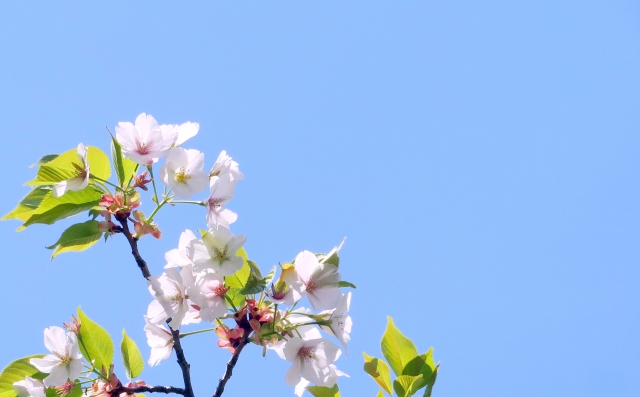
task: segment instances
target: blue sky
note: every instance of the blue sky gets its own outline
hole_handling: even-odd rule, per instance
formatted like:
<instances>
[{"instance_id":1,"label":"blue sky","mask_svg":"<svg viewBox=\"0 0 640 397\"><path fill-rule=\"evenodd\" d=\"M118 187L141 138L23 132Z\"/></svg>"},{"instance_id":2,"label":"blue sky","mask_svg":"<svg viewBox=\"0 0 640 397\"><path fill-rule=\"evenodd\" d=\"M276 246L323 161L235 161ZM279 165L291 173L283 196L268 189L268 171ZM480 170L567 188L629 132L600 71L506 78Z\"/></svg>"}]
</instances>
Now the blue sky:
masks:
<instances>
[{"instance_id":1,"label":"blue sky","mask_svg":"<svg viewBox=\"0 0 640 397\"><path fill-rule=\"evenodd\" d=\"M230 3L21 3L5 4L0 15L0 117L4 131L2 213L8 212L28 190L21 185L35 174L28 166L44 154L65 152L81 142L109 150L106 129L146 111L163 123L200 122L201 130L189 145L204 152L208 168L223 148L238 161L245 176L229 206L240 215L233 232L247 235L247 253L264 269L293 258L300 250L327 251L347 236L342 258L343 277L359 286L352 299L353 332L349 358L341 357L337 366L352 376L339 383L344 396L375 395L377 387L362 370L362 351L380 356L379 342L388 314L422 351L433 345L441 367L434 396L637 396L640 392L640 254L640 158L640 6L635 2L340 2ZM98 244L87 252L64 254L50 262L49 246L74 219L51 227L35 226L16 234L17 221L0 223L5 308L0 329L0 367L21 356L43 352L42 329L66 321L78 305L117 337L125 327L147 356L142 317L151 298L122 237ZM245 350L224 395L294 395L283 381L287 363L254 347ZM176 246L181 230L204 228L204 215L195 207L178 207L157 217L164 234L162 240L142 239L141 250L156 275L162 271L164 252ZM184 339L198 395L211 395L228 357L210 333ZM173 359L142 373L150 384L180 384L179 370Z\"/></svg>"}]
</instances>

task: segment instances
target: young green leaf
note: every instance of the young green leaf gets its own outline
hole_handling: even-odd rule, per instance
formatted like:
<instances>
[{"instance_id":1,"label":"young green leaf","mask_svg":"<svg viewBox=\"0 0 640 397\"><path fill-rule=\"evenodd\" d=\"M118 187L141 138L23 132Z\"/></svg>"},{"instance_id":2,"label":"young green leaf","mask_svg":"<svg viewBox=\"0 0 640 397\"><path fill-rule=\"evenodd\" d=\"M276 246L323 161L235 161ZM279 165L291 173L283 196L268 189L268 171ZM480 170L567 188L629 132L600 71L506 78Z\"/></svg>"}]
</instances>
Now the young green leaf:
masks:
<instances>
[{"instance_id":1,"label":"young green leaf","mask_svg":"<svg viewBox=\"0 0 640 397\"><path fill-rule=\"evenodd\" d=\"M121 344L121 351L123 363L127 377L131 380L139 376L144 368L144 360L135 342L127 335L125 330L123 328L123 338Z\"/></svg>"},{"instance_id":2,"label":"young green leaf","mask_svg":"<svg viewBox=\"0 0 640 397\"><path fill-rule=\"evenodd\" d=\"M262 292L271 281L275 274L275 268L274 266L267 276L263 278L261 273L257 265L253 261L248 261L251 271L250 275L245 285L239 292L246 295L249 294L256 294Z\"/></svg>"},{"instance_id":3,"label":"young green leaf","mask_svg":"<svg viewBox=\"0 0 640 397\"><path fill-rule=\"evenodd\" d=\"M399 397L408 397L413 395L417 391L425 385L426 383L422 375L415 376L405 375L399 375L394 381L393 386L394 390Z\"/></svg>"},{"instance_id":4,"label":"young green leaf","mask_svg":"<svg viewBox=\"0 0 640 397\"><path fill-rule=\"evenodd\" d=\"M118 180L119 184L122 188L126 188L129 184L132 178L136 168L137 164L131 160L126 158L122 155L122 150L121 146L117 140L112 135L112 146L111 144L112 159Z\"/></svg>"},{"instance_id":5,"label":"young green leaf","mask_svg":"<svg viewBox=\"0 0 640 397\"><path fill-rule=\"evenodd\" d=\"M379 391L377 395L375 396L378 397L384 397L384 395L382 389L379 389Z\"/></svg>"},{"instance_id":6,"label":"young green leaf","mask_svg":"<svg viewBox=\"0 0 640 397\"><path fill-rule=\"evenodd\" d=\"M34 168L32 167L40 166L49 162L53 160L59 156L60 155L55 154L51 154L49 155L45 155L36 163L28 167L30 168Z\"/></svg>"},{"instance_id":7,"label":"young green leaf","mask_svg":"<svg viewBox=\"0 0 640 397\"><path fill-rule=\"evenodd\" d=\"M314 397L340 397L340 393L337 384L330 388L323 386L309 386L305 389L310 392Z\"/></svg>"},{"instance_id":8,"label":"young green leaf","mask_svg":"<svg viewBox=\"0 0 640 397\"><path fill-rule=\"evenodd\" d=\"M52 259L61 253L73 251L77 252L86 250L97 242L103 233L99 228L99 222L95 220L91 220L83 223L75 224L66 229L56 243L46 248L49 249L55 249L52 255Z\"/></svg>"},{"instance_id":9,"label":"young green leaf","mask_svg":"<svg viewBox=\"0 0 640 397\"><path fill-rule=\"evenodd\" d=\"M50 194L46 195L36 209L31 212L29 217L25 222L17 231L23 230L30 225L38 223L43 224L52 224L59 220L84 212L98 205L103 195L101 191L92 186L86 188L78 191L68 191L63 196L56 198Z\"/></svg>"},{"instance_id":10,"label":"young green leaf","mask_svg":"<svg viewBox=\"0 0 640 397\"><path fill-rule=\"evenodd\" d=\"M237 253L237 255L243 257L244 261L243 267L231 276L225 276L225 282L226 286L239 290L241 290L246 284L248 280L251 273L251 268L248 262L248 258L246 252L244 248L240 248Z\"/></svg>"},{"instance_id":11,"label":"young green leaf","mask_svg":"<svg viewBox=\"0 0 640 397\"><path fill-rule=\"evenodd\" d=\"M365 362L364 367L365 372L371 376L381 388L385 391L390 395L392 395L392 385L390 375L390 371L388 365L383 361L377 358L372 357L363 352Z\"/></svg>"},{"instance_id":12,"label":"young green leaf","mask_svg":"<svg viewBox=\"0 0 640 397\"><path fill-rule=\"evenodd\" d=\"M94 366L97 370L108 369L113 362L114 346L111 338L106 330L93 321L83 313L80 307L78 307L78 317L80 321L80 334L78 338L79 346L81 352L87 361L92 362Z\"/></svg>"},{"instance_id":13,"label":"young green leaf","mask_svg":"<svg viewBox=\"0 0 640 397\"><path fill-rule=\"evenodd\" d=\"M30 359L35 358L41 358L46 355L33 355L16 360L9 364L0 374L0 396L5 397L16 397L17 395L13 388L13 383L23 380L28 376L33 378L43 380L48 374L40 373L36 368L30 364Z\"/></svg>"},{"instance_id":14,"label":"young green leaf","mask_svg":"<svg viewBox=\"0 0 640 397\"><path fill-rule=\"evenodd\" d=\"M239 309L245 304L246 300L246 296L239 291L239 290L232 288L230 288L225 294L227 299L230 300L233 305L234 306L238 309Z\"/></svg>"},{"instance_id":15,"label":"young green leaf","mask_svg":"<svg viewBox=\"0 0 640 397\"><path fill-rule=\"evenodd\" d=\"M77 154L77 149L71 149L56 157L50 156L51 159L41 165L34 180L26 183L33 186L50 185L72 178L77 174L77 166L80 161ZM104 180L108 179L110 175L110 166L108 158L100 149L92 146L87 146L87 161L89 162L90 174Z\"/></svg>"},{"instance_id":16,"label":"young green leaf","mask_svg":"<svg viewBox=\"0 0 640 397\"><path fill-rule=\"evenodd\" d=\"M338 287L343 288L347 287L348 288L352 288L356 289L356 286L353 284L349 282L345 281L339 281Z\"/></svg>"},{"instance_id":17,"label":"young green leaf","mask_svg":"<svg viewBox=\"0 0 640 397\"><path fill-rule=\"evenodd\" d=\"M381 341L381 346L382 352L394 373L398 376L401 375L405 365L415 358L418 354L417 350L413 342L401 333L395 326L391 317L388 317L388 324Z\"/></svg>"},{"instance_id":18,"label":"young green leaf","mask_svg":"<svg viewBox=\"0 0 640 397\"><path fill-rule=\"evenodd\" d=\"M26 221L48 196L51 195L51 187L47 186L38 186L30 191L11 212L5 215L1 220L18 219L22 221Z\"/></svg>"}]
</instances>

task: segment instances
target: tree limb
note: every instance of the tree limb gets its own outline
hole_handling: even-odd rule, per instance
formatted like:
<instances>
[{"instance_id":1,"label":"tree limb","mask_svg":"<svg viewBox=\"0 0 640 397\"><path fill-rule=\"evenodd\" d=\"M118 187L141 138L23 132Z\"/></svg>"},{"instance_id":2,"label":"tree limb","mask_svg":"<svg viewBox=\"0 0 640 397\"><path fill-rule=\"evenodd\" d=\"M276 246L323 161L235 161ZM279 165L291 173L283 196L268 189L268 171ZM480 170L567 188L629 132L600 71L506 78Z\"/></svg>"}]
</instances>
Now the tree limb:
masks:
<instances>
[{"instance_id":1,"label":"tree limb","mask_svg":"<svg viewBox=\"0 0 640 397\"><path fill-rule=\"evenodd\" d=\"M146 392L153 393L163 393L168 394L173 393L178 394L185 395L185 390L181 388L174 387L168 386L154 386L144 385L142 386L137 386L129 387L121 386L111 391L112 395L116 396L124 392L130 394Z\"/></svg>"},{"instance_id":2,"label":"tree limb","mask_svg":"<svg viewBox=\"0 0 640 397\"><path fill-rule=\"evenodd\" d=\"M238 360L240 354L245 346L249 343L248 339L250 335L250 332L245 332L239 344L235 349L234 353L232 357L227 364L225 372L223 376L220 380L217 388L213 396L214 397L221 397L224 390L225 385L232 375L233 370Z\"/></svg>"},{"instance_id":3,"label":"tree limb","mask_svg":"<svg viewBox=\"0 0 640 397\"><path fill-rule=\"evenodd\" d=\"M132 251L131 252L135 259L137 264L141 271L144 278L148 280L151 276L151 274L144 259L140 255L138 249L137 242L138 240L134 237L132 235L129 228L127 219L126 218L122 219L118 219L122 226L122 233L124 234L128 241Z\"/></svg>"}]
</instances>

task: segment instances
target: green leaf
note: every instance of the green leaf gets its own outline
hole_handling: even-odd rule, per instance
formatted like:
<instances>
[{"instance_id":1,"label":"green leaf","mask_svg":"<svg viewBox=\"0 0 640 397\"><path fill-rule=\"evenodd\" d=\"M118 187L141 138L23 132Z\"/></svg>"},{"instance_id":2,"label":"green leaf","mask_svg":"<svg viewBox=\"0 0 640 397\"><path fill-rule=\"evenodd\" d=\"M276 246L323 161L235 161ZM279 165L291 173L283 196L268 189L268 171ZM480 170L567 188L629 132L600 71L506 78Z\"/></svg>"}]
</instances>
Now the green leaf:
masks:
<instances>
[{"instance_id":1,"label":"green leaf","mask_svg":"<svg viewBox=\"0 0 640 397\"><path fill-rule=\"evenodd\" d=\"M28 376L33 378L42 380L49 375L40 372L28 362L33 358L41 358L46 355L33 355L16 360L9 364L0 374L0 396L5 397L16 397L17 395L13 388L13 383L23 380Z\"/></svg>"},{"instance_id":2,"label":"green leaf","mask_svg":"<svg viewBox=\"0 0 640 397\"><path fill-rule=\"evenodd\" d=\"M322 255L321 254L321 258L319 258L321 263L326 263L331 264L337 267L339 267L339 263L340 261L339 256L339 252L346 240L346 236L339 246L335 247L328 254Z\"/></svg>"},{"instance_id":3,"label":"green leaf","mask_svg":"<svg viewBox=\"0 0 640 397\"><path fill-rule=\"evenodd\" d=\"M382 352L394 373L398 376L401 375L405 365L415 358L418 354L417 350L413 342L401 333L395 326L391 317L388 317L388 324L381 341L381 346Z\"/></svg>"},{"instance_id":4,"label":"green leaf","mask_svg":"<svg viewBox=\"0 0 640 397\"><path fill-rule=\"evenodd\" d=\"M80 321L80 334L78 338L81 352L87 361L92 362L94 366L97 370L108 369L113 362L114 346L111 338L107 332L103 328L93 321L83 313L80 307L78 307L78 317Z\"/></svg>"},{"instance_id":5,"label":"green leaf","mask_svg":"<svg viewBox=\"0 0 640 397\"><path fill-rule=\"evenodd\" d=\"M394 380L393 385L394 390L399 397L406 397L411 396L418 390L423 387L426 383L422 375L415 376L405 375L400 375Z\"/></svg>"},{"instance_id":6,"label":"green leaf","mask_svg":"<svg viewBox=\"0 0 640 397\"><path fill-rule=\"evenodd\" d=\"M128 158L124 158L122 154L122 150L121 146L117 140L112 135L112 146L111 144L112 159L120 187L125 188L129 185L132 178L137 167L137 164Z\"/></svg>"},{"instance_id":7,"label":"green leaf","mask_svg":"<svg viewBox=\"0 0 640 397\"><path fill-rule=\"evenodd\" d=\"M49 249L55 249L52 255L52 259L61 253L73 251L77 252L86 250L97 242L103 233L99 228L99 222L95 220L90 220L82 223L75 224L66 229L56 243L46 248Z\"/></svg>"},{"instance_id":8,"label":"green leaf","mask_svg":"<svg viewBox=\"0 0 640 397\"><path fill-rule=\"evenodd\" d=\"M251 268L248 262L248 258L246 252L244 248L240 248L236 255L240 256L244 259L244 263L241 269L232 275L225 277L225 282L226 286L239 290L241 290L246 284L248 280L251 273Z\"/></svg>"},{"instance_id":9,"label":"green leaf","mask_svg":"<svg viewBox=\"0 0 640 397\"><path fill-rule=\"evenodd\" d=\"M29 219L29 218L45 199L46 197L51 195L51 187L47 186L40 186L31 190L12 211L3 217L2 220L14 219L18 219L24 222Z\"/></svg>"},{"instance_id":10,"label":"green leaf","mask_svg":"<svg viewBox=\"0 0 640 397\"><path fill-rule=\"evenodd\" d=\"M405 365L402 374L412 376L421 376L421 380L413 385L414 389L418 390L428 385L429 394L430 394L430 390L435 382L437 367L433 358L433 348L430 348L427 352L416 357Z\"/></svg>"},{"instance_id":11,"label":"green leaf","mask_svg":"<svg viewBox=\"0 0 640 397\"><path fill-rule=\"evenodd\" d=\"M134 378L138 377L144 368L144 361L139 349L133 340L127 335L125 330L123 328L123 339L121 343L121 351L123 362L127 377L131 380Z\"/></svg>"},{"instance_id":12,"label":"green leaf","mask_svg":"<svg viewBox=\"0 0 640 397\"><path fill-rule=\"evenodd\" d=\"M376 397L384 397L384 395L382 389L379 389L379 391Z\"/></svg>"},{"instance_id":13,"label":"green leaf","mask_svg":"<svg viewBox=\"0 0 640 397\"><path fill-rule=\"evenodd\" d=\"M431 379L427 380L428 384L425 390L424 397L431 397L432 390L435 384L439 368L439 363L435 368L432 375Z\"/></svg>"},{"instance_id":14,"label":"green leaf","mask_svg":"<svg viewBox=\"0 0 640 397\"><path fill-rule=\"evenodd\" d=\"M365 372L371 376L381 388L385 391L390 395L392 394L392 385L390 375L390 371L388 365L383 361L377 358L372 357L363 352L365 362L364 367Z\"/></svg>"},{"instance_id":15,"label":"green leaf","mask_svg":"<svg viewBox=\"0 0 640 397\"><path fill-rule=\"evenodd\" d=\"M60 155L55 154L52 154L48 155L44 155L37 163L33 164L30 166L28 167L30 168L43 165L53 160L59 156Z\"/></svg>"},{"instance_id":16,"label":"green leaf","mask_svg":"<svg viewBox=\"0 0 640 397\"><path fill-rule=\"evenodd\" d=\"M338 287L339 286L341 288L346 288L344 287L352 288L356 289L356 286L353 284L349 282L345 281L339 281Z\"/></svg>"},{"instance_id":17,"label":"green leaf","mask_svg":"<svg viewBox=\"0 0 640 397\"><path fill-rule=\"evenodd\" d=\"M340 393L337 384L333 384L335 385L331 388L323 386L309 386L305 389L310 392L314 397L340 397Z\"/></svg>"},{"instance_id":18,"label":"green leaf","mask_svg":"<svg viewBox=\"0 0 640 397\"><path fill-rule=\"evenodd\" d=\"M34 180L27 182L28 185L36 186L45 185L51 185L75 177L78 172L74 164L81 166L81 160L78 158L77 149L72 149L54 158L52 154L44 157L52 159L41 165ZM90 173L100 179L107 180L110 175L110 166L108 158L98 147L87 146L87 160L89 163Z\"/></svg>"},{"instance_id":19,"label":"green leaf","mask_svg":"<svg viewBox=\"0 0 640 397\"><path fill-rule=\"evenodd\" d=\"M78 191L68 191L63 196L56 198L51 195L46 195L37 208L30 215L23 225L18 230L23 230L27 227L33 224L52 224L59 220L87 211L98 205L104 193L91 185L86 188Z\"/></svg>"},{"instance_id":20,"label":"green leaf","mask_svg":"<svg viewBox=\"0 0 640 397\"><path fill-rule=\"evenodd\" d=\"M250 275L245 285L239 292L246 295L249 294L256 294L262 292L271 281L274 277L276 268L274 266L267 276L263 278L261 273L257 265L253 261L248 261L251 271Z\"/></svg>"},{"instance_id":21,"label":"green leaf","mask_svg":"<svg viewBox=\"0 0 640 397\"><path fill-rule=\"evenodd\" d=\"M226 292L226 296L237 309L239 309L245 304L246 300L246 296L239 291L239 290L232 288Z\"/></svg>"}]
</instances>

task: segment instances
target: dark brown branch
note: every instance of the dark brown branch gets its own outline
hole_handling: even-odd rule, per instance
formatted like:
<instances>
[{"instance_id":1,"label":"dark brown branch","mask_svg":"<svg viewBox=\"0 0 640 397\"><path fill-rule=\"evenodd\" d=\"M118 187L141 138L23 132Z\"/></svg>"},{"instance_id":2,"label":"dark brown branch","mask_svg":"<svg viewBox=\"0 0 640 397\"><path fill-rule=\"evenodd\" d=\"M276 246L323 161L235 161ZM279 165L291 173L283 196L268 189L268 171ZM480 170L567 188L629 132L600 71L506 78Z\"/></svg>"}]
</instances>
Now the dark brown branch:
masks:
<instances>
[{"instance_id":1,"label":"dark brown branch","mask_svg":"<svg viewBox=\"0 0 640 397\"><path fill-rule=\"evenodd\" d=\"M244 335L239 344L235 349L234 353L232 357L227 364L225 372L222 378L220 379L219 384L213 396L214 397L221 397L224 391L224 388L228 380L231 378L233 370L238 360L240 354L245 346L249 343L248 339L250 335L250 332L245 331Z\"/></svg>"},{"instance_id":2,"label":"dark brown branch","mask_svg":"<svg viewBox=\"0 0 640 397\"><path fill-rule=\"evenodd\" d=\"M126 218L122 219L118 219L122 226L122 233L124 234L128 241L132 251L131 252L135 259L137 264L141 271L144 278L149 279L151 275L146 263L139 253L137 243L138 240L132 235L129 229L128 222Z\"/></svg>"},{"instance_id":3,"label":"dark brown branch","mask_svg":"<svg viewBox=\"0 0 640 397\"><path fill-rule=\"evenodd\" d=\"M173 347L176 353L178 363L181 368L183 376L185 387L183 396L188 397L194 397L194 394L192 388L190 376L190 366L186 360L183 350L181 346L180 338L180 334L179 330L174 330L169 326L172 334L174 343ZM171 317L167 320L167 324L171 321Z\"/></svg>"},{"instance_id":4,"label":"dark brown branch","mask_svg":"<svg viewBox=\"0 0 640 397\"><path fill-rule=\"evenodd\" d=\"M153 386L146 385L142 386L129 387L121 386L111 391L111 395L117 396L123 392L130 394L146 392L154 393L163 393L168 394L173 393L178 394L185 395L185 390L181 388L174 387L168 386Z\"/></svg>"}]
</instances>

